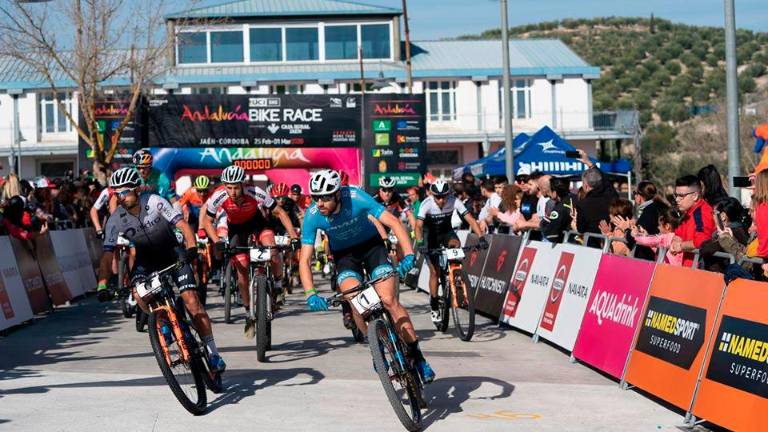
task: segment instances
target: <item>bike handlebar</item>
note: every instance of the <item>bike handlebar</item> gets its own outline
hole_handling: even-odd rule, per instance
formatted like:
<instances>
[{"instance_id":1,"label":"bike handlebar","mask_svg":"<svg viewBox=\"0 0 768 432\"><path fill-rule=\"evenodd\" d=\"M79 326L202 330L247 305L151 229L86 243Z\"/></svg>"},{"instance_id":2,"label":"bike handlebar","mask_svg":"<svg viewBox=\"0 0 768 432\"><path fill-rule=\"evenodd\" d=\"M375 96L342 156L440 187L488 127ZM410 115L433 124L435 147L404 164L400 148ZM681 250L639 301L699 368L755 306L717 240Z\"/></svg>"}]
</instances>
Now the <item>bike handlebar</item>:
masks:
<instances>
[{"instance_id":1,"label":"bike handlebar","mask_svg":"<svg viewBox=\"0 0 768 432\"><path fill-rule=\"evenodd\" d=\"M353 288L342 293L337 293L329 297L325 298L328 305L333 307L338 306L344 301L346 301L345 296L359 292L363 291L369 287L378 284L378 283L395 276L398 274L394 271L390 271L373 280L369 280L360 284Z\"/></svg>"}]
</instances>

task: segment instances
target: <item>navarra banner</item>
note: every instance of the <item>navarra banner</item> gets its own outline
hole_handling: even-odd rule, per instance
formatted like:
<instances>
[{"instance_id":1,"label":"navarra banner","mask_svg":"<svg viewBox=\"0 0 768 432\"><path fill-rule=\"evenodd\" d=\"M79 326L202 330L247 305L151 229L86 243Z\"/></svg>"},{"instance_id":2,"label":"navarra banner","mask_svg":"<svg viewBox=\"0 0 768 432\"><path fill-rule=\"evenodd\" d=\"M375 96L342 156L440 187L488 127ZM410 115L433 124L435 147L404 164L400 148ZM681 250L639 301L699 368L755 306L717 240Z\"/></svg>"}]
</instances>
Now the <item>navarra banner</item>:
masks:
<instances>
[{"instance_id":1,"label":"navarra banner","mask_svg":"<svg viewBox=\"0 0 768 432\"><path fill-rule=\"evenodd\" d=\"M165 95L150 98L148 102L148 135L150 147L278 147L285 148L308 147L360 147L361 96L351 95Z\"/></svg>"},{"instance_id":2,"label":"navarra banner","mask_svg":"<svg viewBox=\"0 0 768 432\"><path fill-rule=\"evenodd\" d=\"M573 349L602 256L600 249L584 247L571 244L558 244L555 249L559 252L560 256L547 298L544 311L536 333L542 337L569 351Z\"/></svg>"},{"instance_id":3,"label":"navarra banner","mask_svg":"<svg viewBox=\"0 0 768 432\"><path fill-rule=\"evenodd\" d=\"M768 315L765 308L768 303L768 283L737 279L729 285L715 324L715 332L707 354L704 372L696 397L693 409L694 415L735 431L766 431L765 414L768 410Z\"/></svg>"},{"instance_id":4,"label":"navarra banner","mask_svg":"<svg viewBox=\"0 0 768 432\"><path fill-rule=\"evenodd\" d=\"M626 363L646 299L655 264L651 262L611 255L603 255L599 267L573 351L574 357L616 378L622 378Z\"/></svg>"},{"instance_id":5,"label":"navarra banner","mask_svg":"<svg viewBox=\"0 0 768 432\"><path fill-rule=\"evenodd\" d=\"M483 271L476 288L475 305L476 310L497 320L506 296L511 277L515 267L515 263L522 240L520 236L500 235L492 235L487 255L491 259L487 259Z\"/></svg>"},{"instance_id":6,"label":"navarra banner","mask_svg":"<svg viewBox=\"0 0 768 432\"><path fill-rule=\"evenodd\" d=\"M512 275L506 298L502 306L501 317L502 321L509 325L527 332L535 333L541 318L560 257L560 253L555 249L553 244L536 241L531 241L528 245L523 247ZM493 262L493 256L488 256L489 263Z\"/></svg>"},{"instance_id":7,"label":"navarra banner","mask_svg":"<svg viewBox=\"0 0 768 432\"><path fill-rule=\"evenodd\" d=\"M30 249L29 243L28 243L12 237L10 239L18 268L28 299L30 305L34 314L48 311L50 302L39 267Z\"/></svg>"},{"instance_id":8,"label":"navarra banner","mask_svg":"<svg viewBox=\"0 0 768 432\"><path fill-rule=\"evenodd\" d=\"M721 274L662 264L657 266L651 285L646 309L642 319L634 351L631 356L625 379L632 384L686 411L690 409L699 375L706 353L706 346L710 339L716 316L725 286Z\"/></svg>"},{"instance_id":9,"label":"navarra banner","mask_svg":"<svg viewBox=\"0 0 768 432\"><path fill-rule=\"evenodd\" d=\"M0 242L0 330L25 322L33 317L33 313L19 273L9 236L1 236Z\"/></svg>"}]
</instances>

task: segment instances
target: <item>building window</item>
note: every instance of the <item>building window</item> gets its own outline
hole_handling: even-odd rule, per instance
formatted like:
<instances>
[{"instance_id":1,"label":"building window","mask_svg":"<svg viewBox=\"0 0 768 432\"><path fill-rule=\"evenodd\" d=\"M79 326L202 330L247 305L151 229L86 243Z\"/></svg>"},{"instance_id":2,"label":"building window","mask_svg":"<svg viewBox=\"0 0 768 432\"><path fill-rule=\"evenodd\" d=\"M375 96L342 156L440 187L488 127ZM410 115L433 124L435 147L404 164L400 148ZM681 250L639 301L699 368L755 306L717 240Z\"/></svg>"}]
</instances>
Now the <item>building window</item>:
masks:
<instances>
[{"instance_id":1,"label":"building window","mask_svg":"<svg viewBox=\"0 0 768 432\"><path fill-rule=\"evenodd\" d=\"M250 62L271 61L283 61L282 50L283 43L282 40L282 30L279 28L250 28Z\"/></svg>"},{"instance_id":2,"label":"building window","mask_svg":"<svg viewBox=\"0 0 768 432\"><path fill-rule=\"evenodd\" d=\"M191 87L191 93L195 95L226 95L228 92L228 87Z\"/></svg>"},{"instance_id":3,"label":"building window","mask_svg":"<svg viewBox=\"0 0 768 432\"><path fill-rule=\"evenodd\" d=\"M357 25L345 25L343 26L325 26L325 56L326 60L333 60L356 59L358 54L357 51Z\"/></svg>"},{"instance_id":4,"label":"building window","mask_svg":"<svg viewBox=\"0 0 768 432\"><path fill-rule=\"evenodd\" d=\"M180 64L203 63L207 63L207 33L203 32L183 32L178 34L177 38L178 42L178 61Z\"/></svg>"},{"instance_id":5,"label":"building window","mask_svg":"<svg viewBox=\"0 0 768 432\"><path fill-rule=\"evenodd\" d=\"M297 85L270 85L270 94L304 94L304 85L299 84Z\"/></svg>"},{"instance_id":6,"label":"building window","mask_svg":"<svg viewBox=\"0 0 768 432\"><path fill-rule=\"evenodd\" d=\"M510 92L512 96L511 100L512 104L511 109L513 119L528 119L532 118L531 101L531 80L521 79L523 80L510 80L511 85ZM503 83L499 80L499 118L503 127L503 100L504 94L503 87Z\"/></svg>"},{"instance_id":7,"label":"building window","mask_svg":"<svg viewBox=\"0 0 768 432\"><path fill-rule=\"evenodd\" d=\"M430 121L451 121L456 120L455 98L456 90L456 81L432 81L427 83L426 87L427 99L427 110Z\"/></svg>"},{"instance_id":8,"label":"building window","mask_svg":"<svg viewBox=\"0 0 768 432\"><path fill-rule=\"evenodd\" d=\"M379 59L390 58L390 33L388 24L374 24L370 25L361 25L361 40L363 52L363 57L369 59Z\"/></svg>"},{"instance_id":9,"label":"building window","mask_svg":"<svg viewBox=\"0 0 768 432\"><path fill-rule=\"evenodd\" d=\"M318 39L318 29L315 27L309 27L303 28L294 27L290 28L286 28L286 56L288 61L300 61L319 60Z\"/></svg>"},{"instance_id":10,"label":"building window","mask_svg":"<svg viewBox=\"0 0 768 432\"><path fill-rule=\"evenodd\" d=\"M351 84L351 87L348 87L349 93L353 94L357 93L361 93L361 84L358 82ZM373 83L367 82L365 84L365 91L366 93L370 93L374 91L373 87Z\"/></svg>"},{"instance_id":11,"label":"building window","mask_svg":"<svg viewBox=\"0 0 768 432\"><path fill-rule=\"evenodd\" d=\"M243 62L243 31L210 31L211 53L211 63Z\"/></svg>"},{"instance_id":12,"label":"building window","mask_svg":"<svg viewBox=\"0 0 768 432\"><path fill-rule=\"evenodd\" d=\"M460 164L460 154L459 150L437 150L433 151L428 151L427 153L428 159L427 159L430 166L437 165L443 165L456 166Z\"/></svg>"},{"instance_id":13,"label":"building window","mask_svg":"<svg viewBox=\"0 0 768 432\"><path fill-rule=\"evenodd\" d=\"M70 93L59 92L55 99L52 93L44 94L41 99L40 106L40 131L43 133L63 133L73 131L72 126L66 115L61 109L59 101L62 102L67 112L72 113L72 101Z\"/></svg>"}]
</instances>

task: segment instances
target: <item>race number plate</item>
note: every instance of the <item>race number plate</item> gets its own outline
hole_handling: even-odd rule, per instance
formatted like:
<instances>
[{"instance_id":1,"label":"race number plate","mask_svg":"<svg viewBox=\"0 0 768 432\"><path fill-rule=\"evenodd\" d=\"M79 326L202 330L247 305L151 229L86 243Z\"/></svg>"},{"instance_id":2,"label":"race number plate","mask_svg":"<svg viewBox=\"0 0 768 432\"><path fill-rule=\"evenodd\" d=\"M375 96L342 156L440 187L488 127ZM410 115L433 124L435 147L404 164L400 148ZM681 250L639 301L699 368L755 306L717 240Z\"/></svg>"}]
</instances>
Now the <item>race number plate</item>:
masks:
<instances>
[{"instance_id":1,"label":"race number plate","mask_svg":"<svg viewBox=\"0 0 768 432\"><path fill-rule=\"evenodd\" d=\"M206 237L197 236L197 242L201 244L207 244L208 242L208 238Z\"/></svg>"},{"instance_id":2,"label":"race number plate","mask_svg":"<svg viewBox=\"0 0 768 432\"><path fill-rule=\"evenodd\" d=\"M456 260L463 259L465 256L463 249L459 248L454 248L450 249L446 249L444 252L444 256L449 260Z\"/></svg>"},{"instance_id":3,"label":"race number plate","mask_svg":"<svg viewBox=\"0 0 768 432\"><path fill-rule=\"evenodd\" d=\"M159 292L162 288L162 284L159 277L155 276L149 280L140 282L136 284L136 289L138 296L144 299L149 297Z\"/></svg>"},{"instance_id":4,"label":"race number plate","mask_svg":"<svg viewBox=\"0 0 768 432\"><path fill-rule=\"evenodd\" d=\"M121 246L130 247L130 242L128 239L121 235L119 235L117 239L117 246Z\"/></svg>"},{"instance_id":5,"label":"race number plate","mask_svg":"<svg viewBox=\"0 0 768 432\"><path fill-rule=\"evenodd\" d=\"M381 300L373 287L369 287L369 288L363 291L352 299L351 302L357 311L362 315L381 304Z\"/></svg>"},{"instance_id":6,"label":"race number plate","mask_svg":"<svg viewBox=\"0 0 768 432\"><path fill-rule=\"evenodd\" d=\"M267 248L250 248L250 262L266 262L270 260L271 256L271 250Z\"/></svg>"},{"instance_id":7,"label":"race number plate","mask_svg":"<svg viewBox=\"0 0 768 432\"><path fill-rule=\"evenodd\" d=\"M281 246L286 246L290 245L290 237L286 236L276 236L275 239L276 245Z\"/></svg>"},{"instance_id":8,"label":"race number plate","mask_svg":"<svg viewBox=\"0 0 768 432\"><path fill-rule=\"evenodd\" d=\"M388 236L388 238L391 244L397 244L398 242L397 237L392 233L391 232Z\"/></svg>"}]
</instances>

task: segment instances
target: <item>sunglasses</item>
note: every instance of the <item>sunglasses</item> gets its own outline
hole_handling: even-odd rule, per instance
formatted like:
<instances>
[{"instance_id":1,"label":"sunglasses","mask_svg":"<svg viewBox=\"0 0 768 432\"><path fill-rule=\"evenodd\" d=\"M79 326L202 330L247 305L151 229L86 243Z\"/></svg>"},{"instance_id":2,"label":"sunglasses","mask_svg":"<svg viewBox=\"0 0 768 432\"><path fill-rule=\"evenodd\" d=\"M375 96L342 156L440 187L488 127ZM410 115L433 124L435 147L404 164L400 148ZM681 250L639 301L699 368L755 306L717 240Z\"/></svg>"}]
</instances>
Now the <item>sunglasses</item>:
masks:
<instances>
[{"instance_id":1,"label":"sunglasses","mask_svg":"<svg viewBox=\"0 0 768 432\"><path fill-rule=\"evenodd\" d=\"M329 195L325 195L313 196L312 199L313 201L318 202L329 202L334 200L336 195L332 194L327 194Z\"/></svg>"},{"instance_id":2,"label":"sunglasses","mask_svg":"<svg viewBox=\"0 0 768 432\"><path fill-rule=\"evenodd\" d=\"M128 188L124 189L116 190L115 193L118 197L123 198L133 191L131 190L133 189Z\"/></svg>"},{"instance_id":3,"label":"sunglasses","mask_svg":"<svg viewBox=\"0 0 768 432\"><path fill-rule=\"evenodd\" d=\"M380 188L380 191L386 193L390 193L394 192L394 188Z\"/></svg>"},{"instance_id":4,"label":"sunglasses","mask_svg":"<svg viewBox=\"0 0 768 432\"><path fill-rule=\"evenodd\" d=\"M448 195L434 195L434 199L437 200L443 200L447 199Z\"/></svg>"},{"instance_id":5,"label":"sunglasses","mask_svg":"<svg viewBox=\"0 0 768 432\"><path fill-rule=\"evenodd\" d=\"M674 195L676 199L682 199L694 193L697 193L692 191L693 192L681 193L675 193Z\"/></svg>"}]
</instances>

